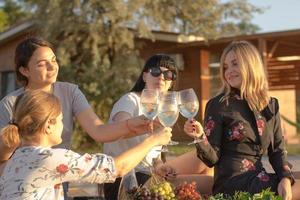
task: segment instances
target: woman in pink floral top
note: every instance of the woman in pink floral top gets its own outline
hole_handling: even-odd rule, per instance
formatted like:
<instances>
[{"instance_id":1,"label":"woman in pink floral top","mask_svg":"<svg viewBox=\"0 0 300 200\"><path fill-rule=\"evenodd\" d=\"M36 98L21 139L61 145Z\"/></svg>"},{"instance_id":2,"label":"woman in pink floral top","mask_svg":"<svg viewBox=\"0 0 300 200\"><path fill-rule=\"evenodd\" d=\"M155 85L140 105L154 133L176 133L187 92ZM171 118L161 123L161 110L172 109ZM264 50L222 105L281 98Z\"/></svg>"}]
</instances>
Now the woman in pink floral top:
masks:
<instances>
[{"instance_id":1,"label":"woman in pink floral top","mask_svg":"<svg viewBox=\"0 0 300 200\"><path fill-rule=\"evenodd\" d=\"M197 154L200 159L208 166L214 166L215 174L214 180L213 193L219 193L232 194L236 191L246 191L252 193L256 193L260 192L264 189L268 188L282 196L284 200L296 199L300 199L300 179L295 180L287 161L287 157L280 125L280 118L278 100L268 96L268 85L261 59L257 50L254 46L245 41L238 41L230 44L224 51L221 58L221 75L223 83L223 92L209 101L206 106L204 124L204 135L201 125L195 121L185 122L185 130L188 135L201 137L202 141L196 144ZM267 152L271 164L276 174L267 173L263 167L261 160L264 152Z\"/></svg>"},{"instance_id":2,"label":"woman in pink floral top","mask_svg":"<svg viewBox=\"0 0 300 200\"><path fill-rule=\"evenodd\" d=\"M153 146L167 144L171 136L171 129L167 128L156 130L156 134L152 134L147 138L143 142L115 158L101 154L88 154L80 155L70 150L62 149L52 149L51 147L58 144L62 141L61 135L63 130L62 115L59 100L52 94L37 90L32 91L27 91L18 97L16 103L13 121L2 130L2 134L3 140L9 139L10 140L20 137L22 142L21 146L17 149L11 158L7 163L0 180L0 200L19 200L23 199L30 200L50 200L63 199L62 182L78 181L96 183L113 182L116 177L124 175L134 168L144 157Z\"/></svg>"}]
</instances>

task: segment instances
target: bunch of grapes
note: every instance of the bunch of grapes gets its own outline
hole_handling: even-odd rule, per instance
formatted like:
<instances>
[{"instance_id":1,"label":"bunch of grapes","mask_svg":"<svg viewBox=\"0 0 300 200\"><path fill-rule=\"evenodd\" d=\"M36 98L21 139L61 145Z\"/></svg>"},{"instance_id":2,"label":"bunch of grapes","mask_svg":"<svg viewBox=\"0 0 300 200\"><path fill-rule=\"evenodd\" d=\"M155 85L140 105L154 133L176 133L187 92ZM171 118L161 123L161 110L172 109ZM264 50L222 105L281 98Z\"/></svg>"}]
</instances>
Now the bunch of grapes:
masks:
<instances>
[{"instance_id":1,"label":"bunch of grapes","mask_svg":"<svg viewBox=\"0 0 300 200\"><path fill-rule=\"evenodd\" d=\"M170 183L165 181L165 182L160 183L156 185L152 186L151 191L151 192L156 193L163 197L164 200L177 200L177 197L176 199L175 194L172 187Z\"/></svg>"},{"instance_id":2,"label":"bunch of grapes","mask_svg":"<svg viewBox=\"0 0 300 200\"><path fill-rule=\"evenodd\" d=\"M175 189L175 193L178 200L201 200L201 195L197 192L196 187L196 182L189 183L185 182L182 184L178 185Z\"/></svg>"},{"instance_id":3,"label":"bunch of grapes","mask_svg":"<svg viewBox=\"0 0 300 200\"><path fill-rule=\"evenodd\" d=\"M146 187L142 187L141 189L136 192L133 198L133 200L165 200L164 197L157 193L151 191L147 188Z\"/></svg>"}]
</instances>

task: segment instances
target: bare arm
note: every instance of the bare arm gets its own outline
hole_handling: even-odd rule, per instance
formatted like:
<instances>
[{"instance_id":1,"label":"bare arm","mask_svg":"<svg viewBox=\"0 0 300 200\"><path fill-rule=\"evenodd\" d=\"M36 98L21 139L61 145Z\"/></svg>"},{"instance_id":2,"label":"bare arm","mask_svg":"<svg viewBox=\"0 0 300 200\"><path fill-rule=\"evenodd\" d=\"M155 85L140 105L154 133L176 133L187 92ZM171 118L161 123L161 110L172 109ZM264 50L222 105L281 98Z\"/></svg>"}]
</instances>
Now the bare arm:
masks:
<instances>
[{"instance_id":1,"label":"bare arm","mask_svg":"<svg viewBox=\"0 0 300 200\"><path fill-rule=\"evenodd\" d=\"M172 135L171 133L171 129L169 128L162 128L158 130L153 134L152 134L141 143L132 148L125 152L115 158L115 163L117 174L117 176L122 176L126 174L136 166L154 146L160 145L164 145L168 143Z\"/></svg>"},{"instance_id":2,"label":"bare arm","mask_svg":"<svg viewBox=\"0 0 300 200\"><path fill-rule=\"evenodd\" d=\"M129 114L122 116L123 121L116 122L112 124L104 124L99 118L93 111L93 110L89 108L84 111L80 112L76 117L79 123L82 127L95 141L100 142L110 142L122 138L130 137L143 134L147 132L151 129L151 121L142 116L131 118ZM127 120L124 119L129 119Z\"/></svg>"}]
</instances>

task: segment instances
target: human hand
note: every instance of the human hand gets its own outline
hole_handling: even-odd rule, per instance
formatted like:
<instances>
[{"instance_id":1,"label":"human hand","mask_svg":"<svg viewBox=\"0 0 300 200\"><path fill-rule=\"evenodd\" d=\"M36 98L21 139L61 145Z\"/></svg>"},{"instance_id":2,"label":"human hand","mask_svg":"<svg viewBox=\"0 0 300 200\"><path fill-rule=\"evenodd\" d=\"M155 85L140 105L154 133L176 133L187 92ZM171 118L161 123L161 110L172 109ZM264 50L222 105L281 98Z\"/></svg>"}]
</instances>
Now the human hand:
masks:
<instances>
[{"instance_id":1,"label":"human hand","mask_svg":"<svg viewBox=\"0 0 300 200\"><path fill-rule=\"evenodd\" d=\"M163 128L159 128L155 130L153 134L149 135L153 137L154 137L154 138L157 143L157 145L167 145L171 139L172 135L171 131L173 130L171 128L163 127L165 128L161 127Z\"/></svg>"},{"instance_id":2,"label":"human hand","mask_svg":"<svg viewBox=\"0 0 300 200\"><path fill-rule=\"evenodd\" d=\"M126 124L127 122L127 127L129 131L131 136L141 135L144 134L148 132L153 132L153 123L155 123L151 120L147 119L144 115L140 115L140 116L128 119L127 118Z\"/></svg>"},{"instance_id":3,"label":"human hand","mask_svg":"<svg viewBox=\"0 0 300 200\"><path fill-rule=\"evenodd\" d=\"M169 165L162 163L159 164L155 166L154 167L154 173L167 180L171 180L176 178L177 174L176 170L174 168Z\"/></svg>"},{"instance_id":4,"label":"human hand","mask_svg":"<svg viewBox=\"0 0 300 200\"><path fill-rule=\"evenodd\" d=\"M184 129L185 133L191 137L195 138L196 137L201 137L204 133L202 125L197 121L193 119L191 120L187 120L184 125Z\"/></svg>"},{"instance_id":5,"label":"human hand","mask_svg":"<svg viewBox=\"0 0 300 200\"><path fill-rule=\"evenodd\" d=\"M291 182L289 178L283 177L285 178L282 178L278 185L277 191L278 189L278 193L283 199L284 200L292 200L292 193Z\"/></svg>"}]
</instances>

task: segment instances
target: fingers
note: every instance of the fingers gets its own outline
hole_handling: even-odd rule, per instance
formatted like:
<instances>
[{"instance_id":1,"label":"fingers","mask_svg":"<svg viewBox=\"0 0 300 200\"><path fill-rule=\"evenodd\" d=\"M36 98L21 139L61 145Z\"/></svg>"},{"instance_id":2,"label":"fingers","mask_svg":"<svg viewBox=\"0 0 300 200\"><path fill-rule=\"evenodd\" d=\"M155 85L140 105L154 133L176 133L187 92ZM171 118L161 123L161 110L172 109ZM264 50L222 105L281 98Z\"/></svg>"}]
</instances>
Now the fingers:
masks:
<instances>
[{"instance_id":1,"label":"fingers","mask_svg":"<svg viewBox=\"0 0 300 200\"><path fill-rule=\"evenodd\" d=\"M153 121L153 124L156 126L161 127L162 125L158 119L159 118L155 118Z\"/></svg>"},{"instance_id":2,"label":"fingers","mask_svg":"<svg viewBox=\"0 0 300 200\"><path fill-rule=\"evenodd\" d=\"M164 177L166 181L167 180L171 180L176 178L177 177L177 173L166 173Z\"/></svg>"},{"instance_id":3,"label":"fingers","mask_svg":"<svg viewBox=\"0 0 300 200\"><path fill-rule=\"evenodd\" d=\"M201 124L197 121L193 119L191 120L186 121L184 125L184 129L185 133L192 137L198 136L197 137L202 135L203 133L203 128Z\"/></svg>"},{"instance_id":4,"label":"fingers","mask_svg":"<svg viewBox=\"0 0 300 200\"><path fill-rule=\"evenodd\" d=\"M159 167L158 168L156 171L157 174L167 180L170 180L176 178L177 174L175 170L171 167L167 165L164 164Z\"/></svg>"},{"instance_id":5,"label":"fingers","mask_svg":"<svg viewBox=\"0 0 300 200\"><path fill-rule=\"evenodd\" d=\"M186 130L188 132L193 132L194 128L195 130L195 126L191 121L187 121L184 126L184 130Z\"/></svg>"},{"instance_id":6,"label":"fingers","mask_svg":"<svg viewBox=\"0 0 300 200\"><path fill-rule=\"evenodd\" d=\"M175 179L177 176L176 170L170 166L167 165L166 168L166 172L164 178L167 180Z\"/></svg>"},{"instance_id":7,"label":"fingers","mask_svg":"<svg viewBox=\"0 0 300 200\"><path fill-rule=\"evenodd\" d=\"M171 139L172 135L171 131L173 130L170 128L161 128L156 130L154 131L156 133L151 135L156 138L156 141L158 145L164 145L168 144Z\"/></svg>"},{"instance_id":8,"label":"fingers","mask_svg":"<svg viewBox=\"0 0 300 200\"><path fill-rule=\"evenodd\" d=\"M152 134L154 129L153 123L152 119L151 122L149 124L149 133Z\"/></svg>"}]
</instances>

